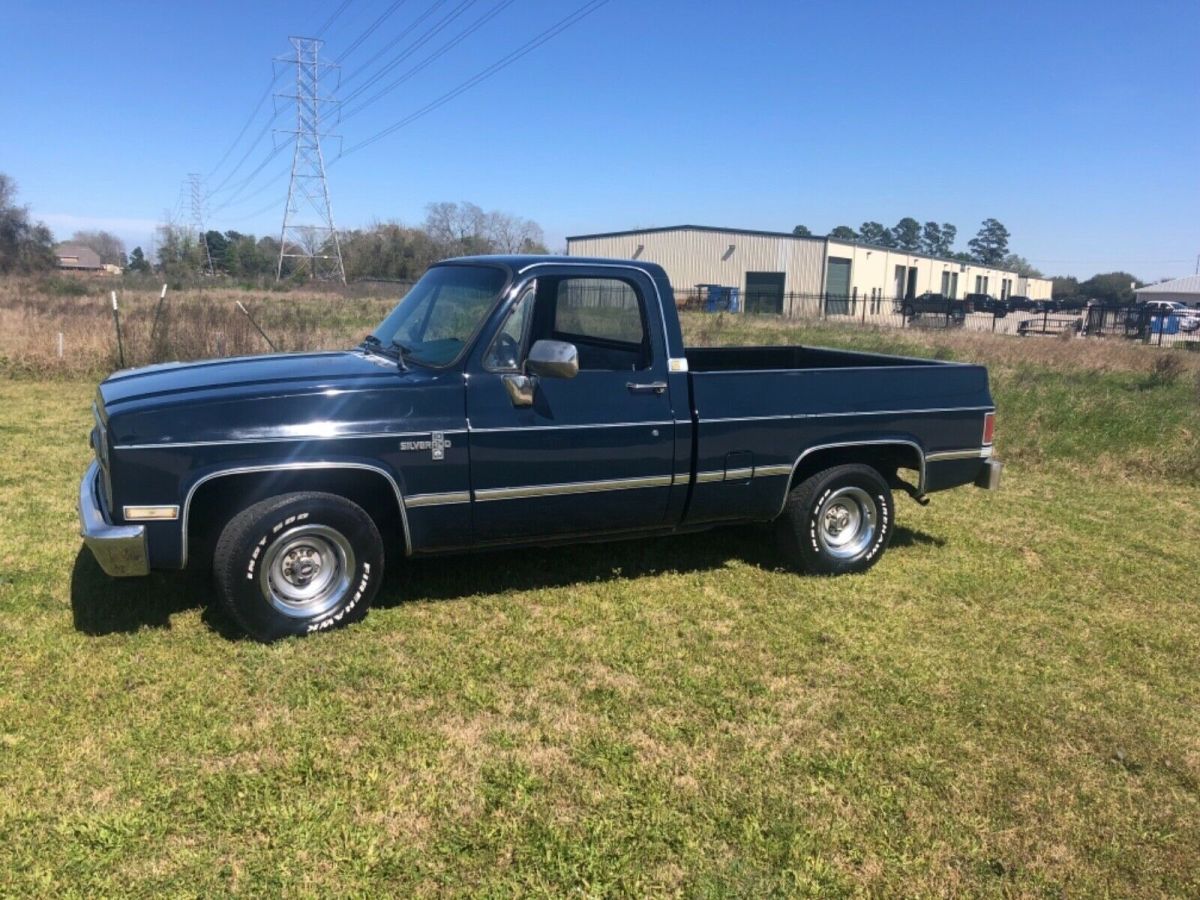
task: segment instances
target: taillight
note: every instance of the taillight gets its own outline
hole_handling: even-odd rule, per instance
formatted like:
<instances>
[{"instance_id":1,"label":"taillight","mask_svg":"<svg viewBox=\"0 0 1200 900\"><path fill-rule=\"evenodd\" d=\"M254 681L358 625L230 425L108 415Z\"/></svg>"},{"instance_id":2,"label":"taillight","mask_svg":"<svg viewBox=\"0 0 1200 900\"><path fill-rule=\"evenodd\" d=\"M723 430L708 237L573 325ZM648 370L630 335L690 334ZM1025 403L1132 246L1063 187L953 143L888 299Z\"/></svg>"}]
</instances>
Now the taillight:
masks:
<instances>
[{"instance_id":1,"label":"taillight","mask_svg":"<svg viewBox=\"0 0 1200 900\"><path fill-rule=\"evenodd\" d=\"M985 416L983 428L982 443L985 447L993 444L995 425L995 412L987 412Z\"/></svg>"}]
</instances>

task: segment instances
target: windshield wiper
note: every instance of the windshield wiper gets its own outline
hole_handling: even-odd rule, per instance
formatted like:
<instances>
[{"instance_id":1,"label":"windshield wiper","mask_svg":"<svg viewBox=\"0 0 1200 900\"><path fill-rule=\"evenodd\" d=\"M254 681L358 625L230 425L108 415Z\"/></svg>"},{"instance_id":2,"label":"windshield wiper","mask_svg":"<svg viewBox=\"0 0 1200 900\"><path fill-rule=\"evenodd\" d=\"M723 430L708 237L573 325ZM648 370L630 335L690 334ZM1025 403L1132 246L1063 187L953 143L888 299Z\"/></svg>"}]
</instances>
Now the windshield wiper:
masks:
<instances>
[{"instance_id":1,"label":"windshield wiper","mask_svg":"<svg viewBox=\"0 0 1200 900\"><path fill-rule=\"evenodd\" d=\"M379 355L386 357L390 356L380 338L373 334L368 334L364 339L360 345L366 349ZM401 370L407 371L408 368L403 359L403 353L408 349L394 342L390 346L396 349L396 357L398 365Z\"/></svg>"},{"instance_id":2,"label":"windshield wiper","mask_svg":"<svg viewBox=\"0 0 1200 900\"><path fill-rule=\"evenodd\" d=\"M399 364L402 369L407 371L408 367L405 361L405 354L411 355L412 348L394 339L391 343L391 347L395 348Z\"/></svg>"}]
</instances>

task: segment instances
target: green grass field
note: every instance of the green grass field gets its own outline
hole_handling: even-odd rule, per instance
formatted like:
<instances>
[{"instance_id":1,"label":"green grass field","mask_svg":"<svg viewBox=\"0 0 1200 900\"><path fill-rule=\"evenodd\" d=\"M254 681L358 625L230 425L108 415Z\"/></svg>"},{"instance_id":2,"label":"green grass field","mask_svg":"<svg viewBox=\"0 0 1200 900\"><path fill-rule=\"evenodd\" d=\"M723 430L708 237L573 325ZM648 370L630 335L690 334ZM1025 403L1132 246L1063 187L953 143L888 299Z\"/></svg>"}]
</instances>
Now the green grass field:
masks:
<instances>
[{"instance_id":1,"label":"green grass field","mask_svg":"<svg viewBox=\"0 0 1200 900\"><path fill-rule=\"evenodd\" d=\"M1010 339L943 347L911 336L745 329L716 339L835 342L991 360L1000 415L999 455L1011 462L999 495L970 489L938 495L927 509L900 498L893 548L869 575L832 580L798 577L782 570L766 531L747 529L673 539L393 565L373 613L352 630L266 647L242 639L214 608L203 575L108 581L76 538L75 487L87 461L92 383L0 379L0 884L0 895L428 894L735 895L1196 895L1200 890L1200 461L1200 404L1192 374L1155 378L1141 363L1085 366L1065 357L1013 363Z\"/></svg>"}]
</instances>

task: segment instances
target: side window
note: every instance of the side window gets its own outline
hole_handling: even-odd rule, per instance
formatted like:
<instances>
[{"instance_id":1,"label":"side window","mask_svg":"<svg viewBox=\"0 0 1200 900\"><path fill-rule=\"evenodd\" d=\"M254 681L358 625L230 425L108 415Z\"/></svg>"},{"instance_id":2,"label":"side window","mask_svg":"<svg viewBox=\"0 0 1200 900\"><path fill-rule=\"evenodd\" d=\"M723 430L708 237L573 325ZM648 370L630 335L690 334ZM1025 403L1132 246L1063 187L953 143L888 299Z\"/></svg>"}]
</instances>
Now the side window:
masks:
<instances>
[{"instance_id":1,"label":"side window","mask_svg":"<svg viewBox=\"0 0 1200 900\"><path fill-rule=\"evenodd\" d=\"M521 366L521 354L523 342L534 301L535 289L530 288L525 290L509 312L504 324L497 333L483 358L483 367L490 371L519 371Z\"/></svg>"},{"instance_id":2,"label":"side window","mask_svg":"<svg viewBox=\"0 0 1200 900\"><path fill-rule=\"evenodd\" d=\"M649 364L649 349L645 326L644 301L632 284L618 279L598 278L564 278L556 284L552 332L556 338L574 342L579 350L581 369L604 370L627 370L643 368Z\"/></svg>"}]
</instances>

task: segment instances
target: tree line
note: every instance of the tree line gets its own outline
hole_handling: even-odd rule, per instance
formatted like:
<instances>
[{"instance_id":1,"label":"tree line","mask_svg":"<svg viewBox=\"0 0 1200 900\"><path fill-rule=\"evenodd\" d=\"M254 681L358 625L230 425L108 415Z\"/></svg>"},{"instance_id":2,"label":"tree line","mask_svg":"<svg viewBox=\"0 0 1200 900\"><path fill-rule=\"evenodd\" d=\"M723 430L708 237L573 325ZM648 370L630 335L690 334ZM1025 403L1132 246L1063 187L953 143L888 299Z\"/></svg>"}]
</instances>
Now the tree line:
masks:
<instances>
[{"instance_id":1,"label":"tree line","mask_svg":"<svg viewBox=\"0 0 1200 900\"><path fill-rule=\"evenodd\" d=\"M534 221L498 211L486 211L474 203L439 202L427 205L425 222L419 226L409 226L393 221L374 223L365 228L340 231L338 237L347 279L415 280L431 263L452 256L500 253L547 253L543 229ZM167 222L158 228L156 270L175 278L209 271L211 258L211 272L242 279L276 275L281 243L274 237L208 229L202 236L185 226ZM308 274L303 260L284 258L283 276L302 279ZM130 259L130 269L148 270L151 264L136 247ZM313 247L320 252L330 252L332 247Z\"/></svg>"},{"instance_id":2,"label":"tree line","mask_svg":"<svg viewBox=\"0 0 1200 900\"><path fill-rule=\"evenodd\" d=\"M17 183L10 177L0 172L0 274L22 274L46 270L56 266L53 234L44 223L31 221L28 207L16 205Z\"/></svg>"},{"instance_id":3,"label":"tree line","mask_svg":"<svg viewBox=\"0 0 1200 900\"><path fill-rule=\"evenodd\" d=\"M891 229L876 221L866 221L856 230L848 225L838 225L827 234L828 238L924 254L1013 270L1022 275L1043 277L1026 259L1009 252L1010 231L995 218L985 219L975 237L968 241L966 252L953 250L959 230L953 224L928 221L923 224L913 217L903 217ZM814 236L806 226L798 225L792 230L795 236Z\"/></svg>"},{"instance_id":4,"label":"tree line","mask_svg":"<svg viewBox=\"0 0 1200 900\"><path fill-rule=\"evenodd\" d=\"M534 221L496 211L486 211L474 203L430 203L423 225L413 227L389 220L339 234L348 279L416 280L430 264L450 256L493 253L547 253L542 228ZM77 230L70 241L92 248L104 263L120 266L128 273L158 273L169 278L189 279L207 270L210 255L213 272L242 280L274 277L279 257L279 240L240 232L209 230L200 236L189 228L168 222L158 228L156 259L151 260L140 246L127 253L121 238L103 230ZM890 229L877 222L866 222L857 230L841 224L828 233L831 238L997 266L1022 274L1043 277L1028 261L1008 250L1009 231L996 219L984 220L977 236L967 243L969 252L954 252L957 230L954 225L905 217ZM41 273L56 269L55 236L44 223L33 221L28 207L17 204L17 184L11 177L0 172L0 275ZM1114 304L1134 303L1133 287L1145 284L1128 272L1109 272L1082 281L1072 276L1053 276L1053 297L1087 297ZM294 260L285 260L284 277L303 278L307 273ZM798 236L813 236L802 224L792 232Z\"/></svg>"}]
</instances>

